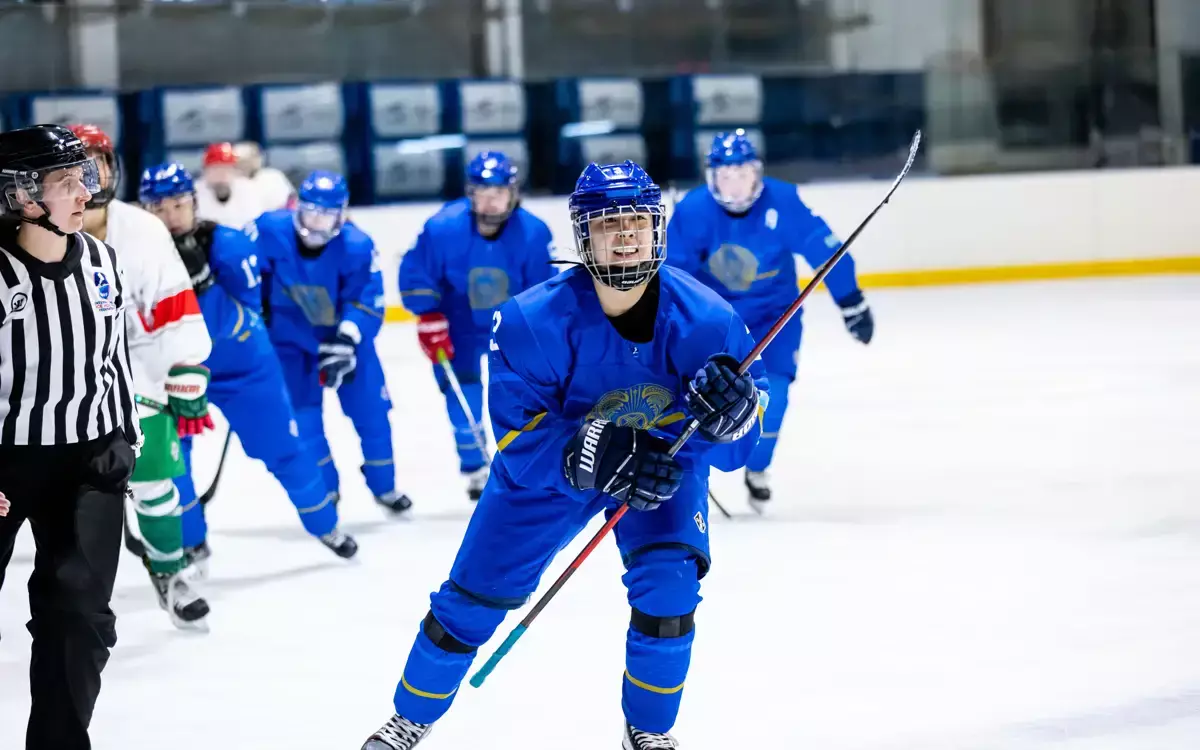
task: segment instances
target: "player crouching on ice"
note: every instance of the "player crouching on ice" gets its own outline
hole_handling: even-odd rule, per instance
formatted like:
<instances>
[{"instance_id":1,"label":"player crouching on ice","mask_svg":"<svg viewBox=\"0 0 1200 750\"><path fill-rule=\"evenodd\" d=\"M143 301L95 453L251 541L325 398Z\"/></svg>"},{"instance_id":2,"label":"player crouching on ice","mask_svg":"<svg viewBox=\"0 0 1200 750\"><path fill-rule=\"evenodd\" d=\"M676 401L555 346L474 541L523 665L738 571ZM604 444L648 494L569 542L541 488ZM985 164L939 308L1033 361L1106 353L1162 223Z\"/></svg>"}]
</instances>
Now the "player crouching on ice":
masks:
<instances>
[{"instance_id":1,"label":"player crouching on ice","mask_svg":"<svg viewBox=\"0 0 1200 750\"><path fill-rule=\"evenodd\" d=\"M413 248L404 254L399 271L399 286L403 306L418 316L418 338L423 351L433 364L436 381L445 398L448 414L454 431L461 472L467 478L469 499L478 500L486 483L489 469L483 420L483 391L480 362L487 350L494 309L514 295L553 276L557 270L551 264L552 235L545 223L519 206L518 168L500 151L482 151L468 163L466 173L467 197L449 203L427 221ZM470 413L459 402L460 393Z\"/></svg>"},{"instance_id":2,"label":"player crouching on ice","mask_svg":"<svg viewBox=\"0 0 1200 750\"><path fill-rule=\"evenodd\" d=\"M431 725L447 711L479 647L489 639L507 614L524 604L553 558L599 512L611 513L625 500L638 512L626 514L613 531L627 571L624 577L631 611L622 694L625 750L666 750L679 747L668 733L676 720L689 663L701 579L708 570L707 488L710 466L729 471L742 467L758 441L767 385L760 362L747 375L736 375L738 363L754 346L745 325L727 302L685 273L665 266L665 217L659 189L639 165L587 166L569 202L581 264L512 298L495 312L489 358L489 400L500 451L446 583L434 594L394 695L395 716L365 742L362 750L409 750L430 732ZM700 422L698 433L673 459L667 451L693 417Z\"/></svg>"},{"instance_id":3,"label":"player crouching on ice","mask_svg":"<svg viewBox=\"0 0 1200 750\"><path fill-rule=\"evenodd\" d=\"M262 301L261 279L253 241L239 230L196 218L195 187L191 174L179 163L165 163L146 170L142 176L138 199L167 226L190 278L213 343L207 366L212 375L207 396L224 414L247 456L261 460L286 490L306 530L342 558L353 557L358 548L354 539L337 529L338 517L333 495L326 489L316 457L301 440L297 419L285 385L285 377L260 316ZM210 554L204 510L198 499L191 476L191 439L184 439L183 453L188 472L176 480L182 498L184 545L199 574L205 575Z\"/></svg>"}]
</instances>

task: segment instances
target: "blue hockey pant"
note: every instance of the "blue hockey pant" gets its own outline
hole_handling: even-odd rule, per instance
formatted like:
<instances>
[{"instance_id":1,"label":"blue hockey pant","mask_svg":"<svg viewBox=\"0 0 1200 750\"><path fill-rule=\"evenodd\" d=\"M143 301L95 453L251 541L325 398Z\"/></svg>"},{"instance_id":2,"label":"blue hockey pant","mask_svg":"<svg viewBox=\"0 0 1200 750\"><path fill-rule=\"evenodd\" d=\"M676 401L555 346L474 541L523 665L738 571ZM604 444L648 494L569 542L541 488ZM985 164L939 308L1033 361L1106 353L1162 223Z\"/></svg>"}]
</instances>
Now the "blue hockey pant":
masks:
<instances>
[{"instance_id":1,"label":"blue hockey pant","mask_svg":"<svg viewBox=\"0 0 1200 750\"><path fill-rule=\"evenodd\" d=\"M254 374L225 379L215 372L208 389L209 400L221 410L239 440L246 455L263 462L270 473L280 482L297 511L305 529L318 537L334 529L338 520L337 511L317 465L316 456L309 452L301 440L296 418L276 359L272 356L259 358ZM187 472L175 480L183 510L183 542L185 547L197 546L207 538L207 523L191 475L191 439L183 439L182 448ZM240 489L227 470L223 477L224 493L236 497Z\"/></svg>"},{"instance_id":2,"label":"blue hockey pant","mask_svg":"<svg viewBox=\"0 0 1200 750\"><path fill-rule=\"evenodd\" d=\"M391 403L384 376L373 342L364 342L356 350L357 362L353 377L338 388L337 393L343 412L351 421L359 437L364 461L362 469L368 488L377 498L395 490L395 474L390 417ZM306 352L294 347L281 345L276 348L296 414L301 438L323 469L326 491L335 493L339 491L340 482L326 436L322 409L324 388L320 385L316 354Z\"/></svg>"}]
</instances>

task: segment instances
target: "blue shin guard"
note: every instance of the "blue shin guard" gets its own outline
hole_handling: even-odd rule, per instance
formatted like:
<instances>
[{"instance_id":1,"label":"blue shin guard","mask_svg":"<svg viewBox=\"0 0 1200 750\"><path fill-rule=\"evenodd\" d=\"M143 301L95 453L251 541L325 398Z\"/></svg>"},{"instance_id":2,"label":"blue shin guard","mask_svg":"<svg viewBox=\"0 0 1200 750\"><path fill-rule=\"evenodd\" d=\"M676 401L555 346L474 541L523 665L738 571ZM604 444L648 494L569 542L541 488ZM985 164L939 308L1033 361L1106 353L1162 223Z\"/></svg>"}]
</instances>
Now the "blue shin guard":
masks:
<instances>
[{"instance_id":1,"label":"blue shin guard","mask_svg":"<svg viewBox=\"0 0 1200 750\"><path fill-rule=\"evenodd\" d=\"M423 724L433 723L449 709L480 645L488 641L509 610L489 607L457 590L447 581L431 599L431 609L421 626L394 695L395 713L411 721Z\"/></svg>"},{"instance_id":2,"label":"blue shin guard","mask_svg":"<svg viewBox=\"0 0 1200 750\"><path fill-rule=\"evenodd\" d=\"M631 726L643 731L661 733L668 732L675 723L689 666L694 633L694 612L700 600L697 559L685 548L664 547L643 552L633 560L624 578L632 611L626 650L626 669L623 677L622 706L625 717Z\"/></svg>"}]
</instances>

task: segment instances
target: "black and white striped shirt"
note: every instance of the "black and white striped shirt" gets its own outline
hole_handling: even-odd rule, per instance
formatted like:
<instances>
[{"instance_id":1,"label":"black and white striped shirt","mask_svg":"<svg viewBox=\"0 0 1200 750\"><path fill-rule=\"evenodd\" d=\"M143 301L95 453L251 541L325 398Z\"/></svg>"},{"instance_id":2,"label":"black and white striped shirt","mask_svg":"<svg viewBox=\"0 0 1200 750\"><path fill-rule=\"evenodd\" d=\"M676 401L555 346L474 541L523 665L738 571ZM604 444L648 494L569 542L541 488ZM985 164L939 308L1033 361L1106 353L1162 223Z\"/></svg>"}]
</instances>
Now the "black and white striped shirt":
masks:
<instances>
[{"instance_id":1,"label":"black and white striped shirt","mask_svg":"<svg viewBox=\"0 0 1200 750\"><path fill-rule=\"evenodd\" d=\"M64 261L44 264L23 250L15 241L16 230L10 224L0 229L0 446L72 444L96 439L121 428L132 446L139 434L125 331L126 295L115 252L108 245L83 232L70 236Z\"/></svg>"}]
</instances>

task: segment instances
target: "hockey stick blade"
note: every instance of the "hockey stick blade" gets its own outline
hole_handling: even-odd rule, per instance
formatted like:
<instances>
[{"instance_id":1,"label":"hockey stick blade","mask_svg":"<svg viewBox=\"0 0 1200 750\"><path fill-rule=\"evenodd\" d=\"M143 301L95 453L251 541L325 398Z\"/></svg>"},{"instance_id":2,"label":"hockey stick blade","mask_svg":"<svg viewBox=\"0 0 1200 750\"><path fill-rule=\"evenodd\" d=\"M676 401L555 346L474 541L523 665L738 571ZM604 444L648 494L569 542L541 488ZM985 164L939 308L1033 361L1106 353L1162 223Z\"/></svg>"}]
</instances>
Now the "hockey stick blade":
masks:
<instances>
[{"instance_id":1,"label":"hockey stick blade","mask_svg":"<svg viewBox=\"0 0 1200 750\"><path fill-rule=\"evenodd\" d=\"M889 200L911 168L921 141L921 131L914 134L906 163L884 198L858 226L831 257L817 269L812 280L806 285L797 298L739 364L737 373L744 374L800 308L807 297L824 279L835 265L844 256L853 242L879 211ZM555 581L550 588L506 638L500 647L470 679L470 684L478 689L517 641L526 633L533 622L630 508L626 501L612 515ZM674 457L698 429L700 423L692 418L686 428L670 447L669 454Z\"/></svg>"}]
</instances>

